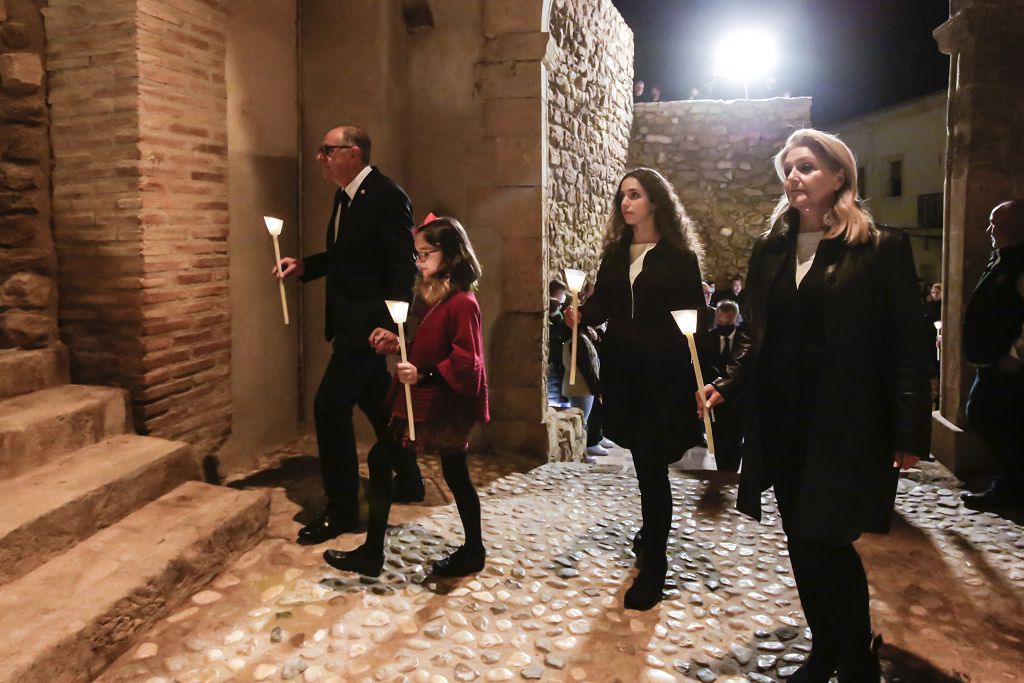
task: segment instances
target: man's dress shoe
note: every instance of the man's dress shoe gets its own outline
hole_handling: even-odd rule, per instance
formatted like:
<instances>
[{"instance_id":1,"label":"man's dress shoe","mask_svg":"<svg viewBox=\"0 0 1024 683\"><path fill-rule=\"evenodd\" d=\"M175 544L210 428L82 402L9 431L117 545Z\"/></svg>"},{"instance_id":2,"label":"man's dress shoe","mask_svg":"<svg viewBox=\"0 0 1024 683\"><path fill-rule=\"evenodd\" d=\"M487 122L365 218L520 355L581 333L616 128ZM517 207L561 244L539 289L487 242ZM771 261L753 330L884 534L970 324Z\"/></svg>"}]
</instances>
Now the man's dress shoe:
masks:
<instances>
[{"instance_id":1,"label":"man's dress shoe","mask_svg":"<svg viewBox=\"0 0 1024 683\"><path fill-rule=\"evenodd\" d=\"M298 543L304 545L315 545L332 539L342 534L356 530L359 525L358 515L342 515L326 510L310 524L300 529L298 533Z\"/></svg>"}]
</instances>

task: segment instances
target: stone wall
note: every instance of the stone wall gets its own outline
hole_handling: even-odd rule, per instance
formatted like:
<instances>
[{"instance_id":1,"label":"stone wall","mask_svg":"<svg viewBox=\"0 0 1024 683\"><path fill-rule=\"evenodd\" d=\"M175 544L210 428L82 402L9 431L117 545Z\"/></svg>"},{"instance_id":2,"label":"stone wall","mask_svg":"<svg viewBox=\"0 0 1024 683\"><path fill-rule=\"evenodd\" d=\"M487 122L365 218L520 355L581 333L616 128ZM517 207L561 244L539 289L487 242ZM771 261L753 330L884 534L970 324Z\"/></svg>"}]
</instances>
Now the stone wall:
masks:
<instances>
[{"instance_id":1,"label":"stone wall","mask_svg":"<svg viewBox=\"0 0 1024 683\"><path fill-rule=\"evenodd\" d=\"M721 286L727 286L730 274L745 273L753 239L767 228L766 222L781 193L781 185L771 160L792 131L810 124L810 98L777 98L765 100L707 101L703 100L636 104L628 161L630 166L649 166L662 172L674 185L689 215L699 225L706 249L704 278L712 278Z\"/></svg>"},{"instance_id":2,"label":"stone wall","mask_svg":"<svg viewBox=\"0 0 1024 683\"><path fill-rule=\"evenodd\" d=\"M60 264L62 333L71 353L73 381L126 387L131 391L137 428L142 432L192 442L202 454L214 451L230 431L231 408L227 233L226 96L224 79L226 0L51 0L45 10L52 119L54 226Z\"/></svg>"},{"instance_id":3,"label":"stone wall","mask_svg":"<svg viewBox=\"0 0 1024 683\"><path fill-rule=\"evenodd\" d=\"M610 0L594 0L585 4L574 0L553 0L549 28L551 40L546 61L547 68L548 172L546 188L546 222L549 250L549 279L561 276L564 267L580 268L594 275L599 262L602 234L616 185L622 175L627 154L632 116L633 34Z\"/></svg>"},{"instance_id":4,"label":"stone wall","mask_svg":"<svg viewBox=\"0 0 1024 683\"><path fill-rule=\"evenodd\" d=\"M57 342L56 260L50 224L48 115L45 100L45 76L42 63L45 43L39 6L44 3L31 0L0 0L0 161L0 348L37 348Z\"/></svg>"}]
</instances>

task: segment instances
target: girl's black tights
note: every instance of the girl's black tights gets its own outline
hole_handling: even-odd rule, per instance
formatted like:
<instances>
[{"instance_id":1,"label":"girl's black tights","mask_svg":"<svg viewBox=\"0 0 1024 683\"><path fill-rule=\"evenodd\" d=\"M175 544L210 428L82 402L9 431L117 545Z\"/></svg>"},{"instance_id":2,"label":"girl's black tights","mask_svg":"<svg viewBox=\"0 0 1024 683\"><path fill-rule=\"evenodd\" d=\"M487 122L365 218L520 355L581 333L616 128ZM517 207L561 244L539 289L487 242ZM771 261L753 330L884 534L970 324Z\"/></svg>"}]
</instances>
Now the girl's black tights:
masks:
<instances>
[{"instance_id":1,"label":"girl's black tights","mask_svg":"<svg viewBox=\"0 0 1024 683\"><path fill-rule=\"evenodd\" d=\"M385 538L394 489L392 476L394 460L398 446L393 442L381 440L371 450L368 457L369 481L367 495L369 507L369 521L366 541L359 550L377 557L383 555ZM481 517L479 498L470 477L466 451L455 451L441 454L442 471L446 482L453 493L465 533L465 547L472 549L482 548Z\"/></svg>"},{"instance_id":2,"label":"girl's black tights","mask_svg":"<svg viewBox=\"0 0 1024 683\"><path fill-rule=\"evenodd\" d=\"M442 469L445 480L453 494L464 529L465 537L465 546L469 549L482 549L481 512L479 498L470 476L467 461L467 453L463 451L454 451L441 454Z\"/></svg>"}]
</instances>

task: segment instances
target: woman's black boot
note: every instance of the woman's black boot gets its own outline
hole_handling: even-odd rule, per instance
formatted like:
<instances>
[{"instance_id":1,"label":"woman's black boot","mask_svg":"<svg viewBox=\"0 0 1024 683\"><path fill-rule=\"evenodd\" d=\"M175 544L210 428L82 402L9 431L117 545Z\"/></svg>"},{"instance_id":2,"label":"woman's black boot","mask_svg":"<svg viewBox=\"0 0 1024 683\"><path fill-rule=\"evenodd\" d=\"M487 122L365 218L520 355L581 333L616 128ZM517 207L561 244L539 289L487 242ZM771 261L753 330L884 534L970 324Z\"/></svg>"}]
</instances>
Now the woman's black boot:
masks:
<instances>
[{"instance_id":1,"label":"woman's black boot","mask_svg":"<svg viewBox=\"0 0 1024 683\"><path fill-rule=\"evenodd\" d=\"M667 570L667 560L662 552L660 562L653 556L647 558L631 586L626 592L624 598L624 608L645 611L654 607L662 600Z\"/></svg>"},{"instance_id":2,"label":"woman's black boot","mask_svg":"<svg viewBox=\"0 0 1024 683\"><path fill-rule=\"evenodd\" d=\"M840 683L881 683L881 668L879 656L879 651L883 643L882 637L876 633L871 639L868 649L855 661L848 664L840 664L838 671L838 679Z\"/></svg>"},{"instance_id":3,"label":"woman's black boot","mask_svg":"<svg viewBox=\"0 0 1024 683\"><path fill-rule=\"evenodd\" d=\"M641 527L634 536L632 542L632 551L635 557L635 565L638 569L642 566L643 560L644 545L643 544L643 528Z\"/></svg>"}]
</instances>

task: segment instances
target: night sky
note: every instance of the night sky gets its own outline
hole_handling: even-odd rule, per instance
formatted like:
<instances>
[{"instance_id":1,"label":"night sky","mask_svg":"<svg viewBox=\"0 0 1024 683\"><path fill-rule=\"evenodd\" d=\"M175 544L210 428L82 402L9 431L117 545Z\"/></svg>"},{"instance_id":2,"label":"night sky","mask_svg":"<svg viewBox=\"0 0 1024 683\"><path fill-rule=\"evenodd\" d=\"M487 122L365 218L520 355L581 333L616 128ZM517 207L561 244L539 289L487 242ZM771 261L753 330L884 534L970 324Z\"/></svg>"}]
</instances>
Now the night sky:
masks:
<instances>
[{"instance_id":1,"label":"night sky","mask_svg":"<svg viewBox=\"0 0 1024 683\"><path fill-rule=\"evenodd\" d=\"M713 82L711 56L718 37L732 28L753 27L776 35L780 57L772 89L764 83L750 84L750 98L774 97L785 93L813 97L812 120L819 128L946 88L949 57L939 52L931 32L948 18L948 0L612 0L635 35L635 76L662 89L662 100L689 99L692 87L700 90L699 98L743 98L743 84Z\"/></svg>"}]
</instances>

